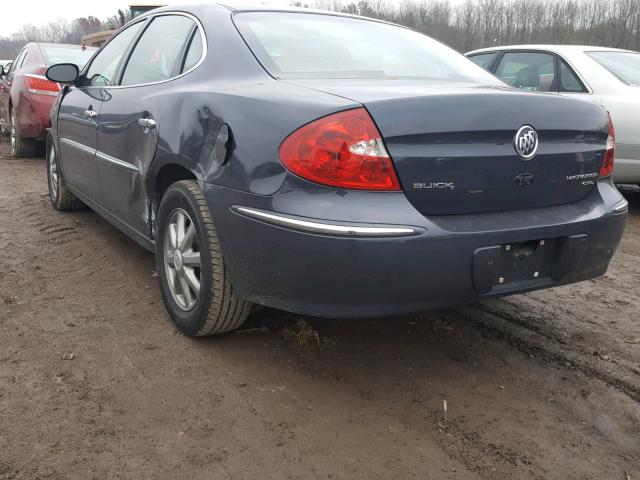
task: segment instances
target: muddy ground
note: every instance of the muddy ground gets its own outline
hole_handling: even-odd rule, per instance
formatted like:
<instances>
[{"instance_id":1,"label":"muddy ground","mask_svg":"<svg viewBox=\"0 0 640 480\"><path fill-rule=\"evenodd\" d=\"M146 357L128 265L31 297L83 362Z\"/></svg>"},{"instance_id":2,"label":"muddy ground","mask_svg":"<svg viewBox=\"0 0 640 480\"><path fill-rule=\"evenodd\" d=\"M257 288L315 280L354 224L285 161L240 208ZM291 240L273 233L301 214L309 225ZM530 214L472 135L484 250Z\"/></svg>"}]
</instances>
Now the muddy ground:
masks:
<instances>
[{"instance_id":1,"label":"muddy ground","mask_svg":"<svg viewBox=\"0 0 640 480\"><path fill-rule=\"evenodd\" d=\"M267 309L256 312L241 331L223 337L194 340L182 336L171 326L160 297L151 256L92 212L58 213L48 206L44 159L8 159L4 142L0 162L0 479L368 479L640 479L640 195L630 193L631 211L625 236L607 275L594 281L437 312L387 320L313 321Z\"/></svg>"}]
</instances>

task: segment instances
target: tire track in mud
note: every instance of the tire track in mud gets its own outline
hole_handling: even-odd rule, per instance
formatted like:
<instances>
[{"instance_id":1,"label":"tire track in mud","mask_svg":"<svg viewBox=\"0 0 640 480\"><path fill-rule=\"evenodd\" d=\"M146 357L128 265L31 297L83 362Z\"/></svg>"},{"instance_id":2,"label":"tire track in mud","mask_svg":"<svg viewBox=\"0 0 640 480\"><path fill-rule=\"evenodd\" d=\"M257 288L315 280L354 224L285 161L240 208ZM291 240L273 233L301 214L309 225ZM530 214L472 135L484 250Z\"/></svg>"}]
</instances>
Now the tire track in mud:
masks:
<instances>
[{"instance_id":1,"label":"tire track in mud","mask_svg":"<svg viewBox=\"0 0 640 480\"><path fill-rule=\"evenodd\" d=\"M79 235L79 232L74 227L60 223L53 223L40 228L39 229L43 236L44 236L43 241L47 243L51 243L60 245Z\"/></svg>"},{"instance_id":2,"label":"tire track in mud","mask_svg":"<svg viewBox=\"0 0 640 480\"><path fill-rule=\"evenodd\" d=\"M60 245L71 240L80 235L80 233L76 228L77 221L74 217L56 214L51 208L48 196L47 194L28 193L20 196L14 203L16 211L20 211L20 214L26 218L29 225L33 230L38 243L44 243Z\"/></svg>"},{"instance_id":3,"label":"tire track in mud","mask_svg":"<svg viewBox=\"0 0 640 480\"><path fill-rule=\"evenodd\" d=\"M477 324L487 335L517 348L524 353L536 356L568 368L575 368L590 377L599 379L608 385L624 393L636 401L640 402L640 368L630 363L618 359L604 358L597 354L590 354L567 348L567 342L555 335L535 327L503 310L497 310L483 304L476 303L456 310L457 314L463 318Z\"/></svg>"}]
</instances>

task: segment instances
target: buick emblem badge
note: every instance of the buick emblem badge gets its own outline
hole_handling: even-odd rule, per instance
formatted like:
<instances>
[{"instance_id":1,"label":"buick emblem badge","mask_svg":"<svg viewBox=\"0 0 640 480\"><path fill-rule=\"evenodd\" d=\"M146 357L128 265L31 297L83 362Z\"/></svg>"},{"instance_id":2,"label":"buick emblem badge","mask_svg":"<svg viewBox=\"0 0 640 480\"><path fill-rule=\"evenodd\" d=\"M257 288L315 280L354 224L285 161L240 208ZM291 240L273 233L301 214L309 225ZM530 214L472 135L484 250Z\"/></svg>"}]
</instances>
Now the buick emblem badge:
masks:
<instances>
[{"instance_id":1,"label":"buick emblem badge","mask_svg":"<svg viewBox=\"0 0 640 480\"><path fill-rule=\"evenodd\" d=\"M513 140L514 147L519 157L524 160L531 160L535 155L538 148L538 135L535 129L528 125L521 126L516 133Z\"/></svg>"}]
</instances>

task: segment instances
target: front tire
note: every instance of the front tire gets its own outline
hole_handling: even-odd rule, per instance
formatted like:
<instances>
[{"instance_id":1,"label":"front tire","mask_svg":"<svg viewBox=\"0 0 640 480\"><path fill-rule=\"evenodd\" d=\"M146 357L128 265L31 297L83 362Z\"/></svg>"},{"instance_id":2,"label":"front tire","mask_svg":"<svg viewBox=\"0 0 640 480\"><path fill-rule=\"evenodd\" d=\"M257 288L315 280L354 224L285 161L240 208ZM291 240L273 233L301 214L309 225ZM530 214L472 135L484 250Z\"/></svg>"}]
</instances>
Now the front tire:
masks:
<instances>
[{"instance_id":1,"label":"front tire","mask_svg":"<svg viewBox=\"0 0 640 480\"><path fill-rule=\"evenodd\" d=\"M156 244L156 265L164 302L174 323L185 334L191 336L203 336L227 332L238 328L250 314L251 304L237 297L233 291L220 248L216 229L203 193L194 180L176 182L170 186L163 197L158 210Z\"/></svg>"},{"instance_id":2,"label":"front tire","mask_svg":"<svg viewBox=\"0 0 640 480\"><path fill-rule=\"evenodd\" d=\"M10 118L10 130L11 152L11 156L16 157L36 157L38 146L37 142L33 139L26 138L20 135L17 130L15 114L15 109L12 108Z\"/></svg>"},{"instance_id":3,"label":"front tire","mask_svg":"<svg viewBox=\"0 0 640 480\"><path fill-rule=\"evenodd\" d=\"M51 204L55 210L64 211L76 210L83 207L83 203L68 189L61 170L56 149L51 137L49 137L47 144L47 175L49 196Z\"/></svg>"}]
</instances>

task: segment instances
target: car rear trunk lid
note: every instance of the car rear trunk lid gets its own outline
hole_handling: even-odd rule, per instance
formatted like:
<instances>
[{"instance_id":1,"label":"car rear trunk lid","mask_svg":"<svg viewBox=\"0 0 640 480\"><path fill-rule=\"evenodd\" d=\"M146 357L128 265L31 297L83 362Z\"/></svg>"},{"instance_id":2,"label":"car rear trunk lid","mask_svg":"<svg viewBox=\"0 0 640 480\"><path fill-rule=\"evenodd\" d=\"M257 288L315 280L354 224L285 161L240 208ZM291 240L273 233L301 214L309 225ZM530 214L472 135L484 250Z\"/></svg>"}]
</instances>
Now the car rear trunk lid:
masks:
<instances>
[{"instance_id":1,"label":"car rear trunk lid","mask_svg":"<svg viewBox=\"0 0 640 480\"><path fill-rule=\"evenodd\" d=\"M367 109L378 126L394 163L404 191L410 202L424 215L445 215L529 209L565 204L580 200L592 190L597 182L608 132L606 112L601 108L583 101L498 87L480 87L468 84L451 86L401 81L356 81L304 80L295 83L361 102ZM514 137L522 126L532 126L537 133L539 143L535 157L526 160L519 156L514 145Z\"/></svg>"}]
</instances>

